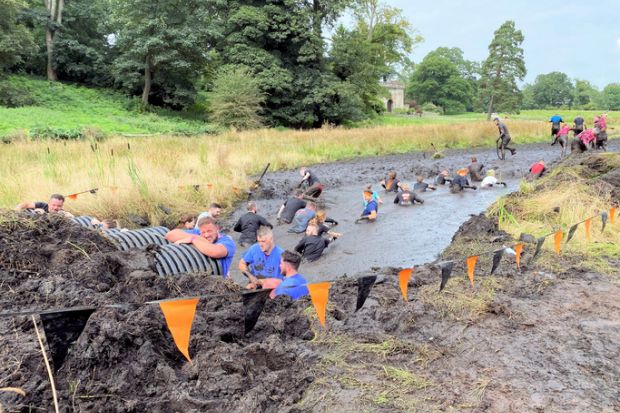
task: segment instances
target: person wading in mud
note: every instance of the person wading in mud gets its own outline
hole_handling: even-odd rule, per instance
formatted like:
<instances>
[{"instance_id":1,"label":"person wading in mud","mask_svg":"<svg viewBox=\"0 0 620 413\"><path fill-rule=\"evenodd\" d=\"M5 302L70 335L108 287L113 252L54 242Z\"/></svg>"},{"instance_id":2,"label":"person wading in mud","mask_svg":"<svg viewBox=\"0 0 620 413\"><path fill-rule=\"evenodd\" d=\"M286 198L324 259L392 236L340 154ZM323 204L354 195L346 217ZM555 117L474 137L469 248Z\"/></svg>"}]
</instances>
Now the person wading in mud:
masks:
<instances>
[{"instance_id":1,"label":"person wading in mud","mask_svg":"<svg viewBox=\"0 0 620 413\"><path fill-rule=\"evenodd\" d=\"M568 135L571 129L565 122L561 127L556 134L552 143L551 142L551 146L556 145L554 144L559 143L561 147L561 157L564 157L565 155L568 144Z\"/></svg>"},{"instance_id":2,"label":"person wading in mud","mask_svg":"<svg viewBox=\"0 0 620 413\"><path fill-rule=\"evenodd\" d=\"M338 222L335 220L326 216L325 210L318 210L315 217L309 223L309 225L312 224L316 225L318 228L318 235L322 236L325 235L331 236L335 239L343 234L331 231L331 228L326 225L331 223L332 227L338 225Z\"/></svg>"},{"instance_id":3,"label":"person wading in mud","mask_svg":"<svg viewBox=\"0 0 620 413\"><path fill-rule=\"evenodd\" d=\"M462 192L466 188L477 190L477 186L471 186L467 178L469 171L466 167L458 170L456 176L452 180L450 185L450 189L451 193L455 193Z\"/></svg>"},{"instance_id":4,"label":"person wading in mud","mask_svg":"<svg viewBox=\"0 0 620 413\"><path fill-rule=\"evenodd\" d=\"M595 130L593 129L585 129L583 132L576 136L571 143L571 151L576 151L583 152L587 151L590 145L593 145L596 139Z\"/></svg>"},{"instance_id":5,"label":"person wading in mud","mask_svg":"<svg viewBox=\"0 0 620 413\"><path fill-rule=\"evenodd\" d=\"M304 258L310 262L318 260L331 241L335 240L338 237L324 237L320 236L318 226L313 224L309 224L306 230L306 236L300 240L294 249L298 253Z\"/></svg>"},{"instance_id":6,"label":"person wading in mud","mask_svg":"<svg viewBox=\"0 0 620 413\"><path fill-rule=\"evenodd\" d=\"M365 220L371 222L375 222L378 212L378 205L376 201L372 197L372 192L368 191L364 191L364 198L366 205L360 217L354 221L356 224L361 222Z\"/></svg>"},{"instance_id":7,"label":"person wading in mud","mask_svg":"<svg viewBox=\"0 0 620 413\"><path fill-rule=\"evenodd\" d=\"M550 118L549 121L552 125L551 126L551 136L553 136L557 135L557 134L560 129L562 123L564 123L563 118L559 115L556 114Z\"/></svg>"},{"instance_id":8,"label":"person wading in mud","mask_svg":"<svg viewBox=\"0 0 620 413\"><path fill-rule=\"evenodd\" d=\"M64 196L60 194L52 194L48 202L43 202L39 201L35 202L25 202L21 203L16 206L16 210L20 211L25 210L33 210L39 213L55 213L63 215L70 218L74 216L63 209L65 200Z\"/></svg>"},{"instance_id":9,"label":"person wading in mud","mask_svg":"<svg viewBox=\"0 0 620 413\"><path fill-rule=\"evenodd\" d=\"M300 175L302 176L302 180L299 185L300 188L303 184L307 185L307 189L305 190L304 195L313 198L318 198L321 194L324 188L320 182L318 178L310 169L306 167L302 167L300 170Z\"/></svg>"},{"instance_id":10,"label":"person wading in mud","mask_svg":"<svg viewBox=\"0 0 620 413\"><path fill-rule=\"evenodd\" d=\"M475 182L478 182L482 181L483 177L483 173L484 165L478 162L476 157L472 155L471 159L471 163L468 167L469 173L471 180Z\"/></svg>"},{"instance_id":11,"label":"person wading in mud","mask_svg":"<svg viewBox=\"0 0 620 413\"><path fill-rule=\"evenodd\" d=\"M383 200L380 197L377 192L373 190L372 185L373 184L369 184L365 187L364 191L367 191L372 192L372 199L376 201L378 205L381 204L383 204ZM364 198L364 205L365 207L367 202Z\"/></svg>"},{"instance_id":12,"label":"person wading in mud","mask_svg":"<svg viewBox=\"0 0 620 413\"><path fill-rule=\"evenodd\" d=\"M398 192L400 189L400 182L397 178L397 173L394 171L390 171L388 174L387 178L381 181L380 182L381 186L387 191L385 192Z\"/></svg>"},{"instance_id":13,"label":"person wading in mud","mask_svg":"<svg viewBox=\"0 0 620 413\"><path fill-rule=\"evenodd\" d=\"M257 235L257 242L248 249L243 256L238 265L239 269L248 279L250 283L245 287L248 289L254 289L261 285L264 278L272 278L283 279L280 270L280 260L283 249L276 245L271 228L262 225L258 230Z\"/></svg>"},{"instance_id":14,"label":"person wading in mud","mask_svg":"<svg viewBox=\"0 0 620 413\"><path fill-rule=\"evenodd\" d=\"M253 201L251 201L246 204L247 213L240 217L233 229L236 232L241 232L239 243L240 246L244 247L249 244L254 244L257 240L257 230L262 226L273 228L273 225L266 220L263 216L257 214L257 204Z\"/></svg>"},{"instance_id":15,"label":"person wading in mud","mask_svg":"<svg viewBox=\"0 0 620 413\"><path fill-rule=\"evenodd\" d=\"M409 185L405 183L401 184L402 191L395 197L393 203L402 206L407 206L412 205L416 202L423 204L424 200L418 196L413 192L409 190Z\"/></svg>"},{"instance_id":16,"label":"person wading in mud","mask_svg":"<svg viewBox=\"0 0 620 413\"><path fill-rule=\"evenodd\" d=\"M435 186L436 185L444 185L447 183L451 182L452 180L449 176L449 171L447 170L442 170L437 176L434 181Z\"/></svg>"},{"instance_id":17,"label":"person wading in mud","mask_svg":"<svg viewBox=\"0 0 620 413\"><path fill-rule=\"evenodd\" d=\"M509 142L510 144L511 138L508 129L504 123L500 121L500 120L497 116L494 120L495 123L498 128L499 133L499 137L501 140L503 147L511 152L511 155L515 155L517 151L513 148L508 147Z\"/></svg>"},{"instance_id":18,"label":"person wading in mud","mask_svg":"<svg viewBox=\"0 0 620 413\"><path fill-rule=\"evenodd\" d=\"M596 116L594 126L595 124L594 132L596 136L595 144L595 148L601 149L606 152L606 146L608 138L607 132L606 119L606 114L604 114L597 118Z\"/></svg>"},{"instance_id":19,"label":"person wading in mud","mask_svg":"<svg viewBox=\"0 0 620 413\"><path fill-rule=\"evenodd\" d=\"M224 278L229 277L229 268L236 249L234 241L228 236L219 232L219 227L216 220L210 217L205 217L197 221L198 228L187 232L180 229L173 229L166 234L165 239L172 243L179 244L191 244L201 253L211 258L219 260L221 264Z\"/></svg>"},{"instance_id":20,"label":"person wading in mud","mask_svg":"<svg viewBox=\"0 0 620 413\"><path fill-rule=\"evenodd\" d=\"M272 278L261 280L263 288L273 289L270 294L270 298L273 299L277 296L285 295L296 300L309 294L306 280L298 271L302 257L295 252L287 250L282 253L280 263L280 272L284 278L283 280Z\"/></svg>"},{"instance_id":21,"label":"person wading in mud","mask_svg":"<svg viewBox=\"0 0 620 413\"><path fill-rule=\"evenodd\" d=\"M416 178L416 182L413 187L414 192L426 192L426 190L436 190L437 188L433 185L429 184L425 182L423 176L419 175Z\"/></svg>"},{"instance_id":22,"label":"person wading in mud","mask_svg":"<svg viewBox=\"0 0 620 413\"><path fill-rule=\"evenodd\" d=\"M580 115L574 118L572 130L575 136L579 134L585 130L587 128L585 123L585 119L581 116Z\"/></svg>"},{"instance_id":23,"label":"person wading in mud","mask_svg":"<svg viewBox=\"0 0 620 413\"><path fill-rule=\"evenodd\" d=\"M298 210L293 218L291 228L289 228L288 232L293 233L304 233L310 220L316 216L317 205L313 202L308 202L305 208Z\"/></svg>"},{"instance_id":24,"label":"person wading in mud","mask_svg":"<svg viewBox=\"0 0 620 413\"><path fill-rule=\"evenodd\" d=\"M306 201L304 201L304 193L302 189L297 189L292 196L287 199L281 206L277 214L277 220L279 224L283 222L287 224L291 223L297 211L306 207Z\"/></svg>"}]
</instances>

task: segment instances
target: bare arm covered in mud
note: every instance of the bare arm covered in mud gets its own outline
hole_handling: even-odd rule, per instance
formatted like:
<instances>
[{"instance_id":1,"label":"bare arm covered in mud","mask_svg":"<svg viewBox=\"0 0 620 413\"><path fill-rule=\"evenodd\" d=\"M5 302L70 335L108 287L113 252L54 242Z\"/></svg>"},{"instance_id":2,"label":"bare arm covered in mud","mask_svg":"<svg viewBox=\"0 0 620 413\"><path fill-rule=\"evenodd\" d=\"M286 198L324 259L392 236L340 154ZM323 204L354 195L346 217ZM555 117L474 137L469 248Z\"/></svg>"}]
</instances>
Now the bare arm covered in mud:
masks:
<instances>
[{"instance_id":1,"label":"bare arm covered in mud","mask_svg":"<svg viewBox=\"0 0 620 413\"><path fill-rule=\"evenodd\" d=\"M169 242L177 244L193 244L200 252L209 257L214 258L222 258L227 256L228 252L224 245L214 244L211 242L200 236L191 234L191 235L184 231L179 229L174 229L167 233L165 237Z\"/></svg>"}]
</instances>

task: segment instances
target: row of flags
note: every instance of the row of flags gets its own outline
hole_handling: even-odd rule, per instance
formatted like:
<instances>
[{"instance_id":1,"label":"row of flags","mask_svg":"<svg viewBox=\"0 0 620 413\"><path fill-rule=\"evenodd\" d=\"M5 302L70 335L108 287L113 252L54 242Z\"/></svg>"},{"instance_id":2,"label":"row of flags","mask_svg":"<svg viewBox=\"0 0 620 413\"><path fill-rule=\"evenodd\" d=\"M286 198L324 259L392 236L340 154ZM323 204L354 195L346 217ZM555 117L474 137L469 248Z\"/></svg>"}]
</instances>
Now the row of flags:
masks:
<instances>
[{"instance_id":1,"label":"row of flags","mask_svg":"<svg viewBox=\"0 0 620 413\"><path fill-rule=\"evenodd\" d=\"M247 335L255 326L262 312L271 289L263 289L238 293L213 294L147 302L143 305L155 304L159 306L176 346L183 356L191 363L189 348L192 326L197 306L201 299L225 296L241 295L244 309L244 331ZM114 304L97 307L79 307L42 311L30 311L10 313L0 313L0 317L33 315L38 314L46 336L48 348L53 362L53 370L57 371L62 365L71 346L80 336L92 314L100 307L125 308L130 304ZM481 255L492 254L491 276L499 268L502 258L507 251L515 255L516 269L521 270L521 258L525 244L520 242L511 246L461 258L440 262L441 276L439 291L443 290L451 276L456 262L465 260L468 275L472 288L477 264ZM311 301L321 326L326 327L326 310L329 298L329 292L332 280L307 284ZM356 312L362 308L377 278L376 276L367 276L357 279L357 293ZM564 230L558 230L538 238L530 262L537 258L546 239L553 235L555 251L559 256L565 234ZM408 302L408 285L415 268L405 268L398 273L398 283L403 300ZM596 217L591 217L571 226L566 237L566 243L571 240L580 224L585 224L586 238L590 240L591 220ZM617 216L616 207L600 214L603 232L608 221L614 223Z\"/></svg>"}]
</instances>

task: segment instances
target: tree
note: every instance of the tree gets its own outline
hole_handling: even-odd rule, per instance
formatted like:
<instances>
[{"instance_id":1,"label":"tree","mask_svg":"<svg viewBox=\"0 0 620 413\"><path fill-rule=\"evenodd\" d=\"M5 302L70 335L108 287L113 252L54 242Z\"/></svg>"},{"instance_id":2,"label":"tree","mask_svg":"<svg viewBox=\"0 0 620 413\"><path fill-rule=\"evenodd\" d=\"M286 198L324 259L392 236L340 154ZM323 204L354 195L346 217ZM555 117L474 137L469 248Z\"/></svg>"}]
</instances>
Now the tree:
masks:
<instances>
[{"instance_id":1,"label":"tree","mask_svg":"<svg viewBox=\"0 0 620 413\"><path fill-rule=\"evenodd\" d=\"M599 97L600 93L589 81L585 80L580 80L575 80L574 95L573 99L574 105L584 109L595 109L595 102Z\"/></svg>"},{"instance_id":2,"label":"tree","mask_svg":"<svg viewBox=\"0 0 620 413\"><path fill-rule=\"evenodd\" d=\"M489 55L483 63L481 68L480 91L480 101L487 106L488 117L490 120L491 113L499 111L515 111L519 109L521 102L521 95L517 85L517 80L523 80L526 74L522 45L524 37L521 31L516 29L513 21L506 21L495 31L493 39L489 46Z\"/></svg>"},{"instance_id":3,"label":"tree","mask_svg":"<svg viewBox=\"0 0 620 413\"><path fill-rule=\"evenodd\" d=\"M620 110L620 83L612 83L607 85L606 85L602 92L602 99L605 105L606 109L611 110Z\"/></svg>"},{"instance_id":4,"label":"tree","mask_svg":"<svg viewBox=\"0 0 620 413\"><path fill-rule=\"evenodd\" d=\"M571 81L565 73L555 71L548 74L542 74L537 76L531 90L534 103L538 108L556 107L565 106L571 107L574 95L574 87Z\"/></svg>"},{"instance_id":5,"label":"tree","mask_svg":"<svg viewBox=\"0 0 620 413\"><path fill-rule=\"evenodd\" d=\"M416 99L419 103L425 103L430 102L437 106L442 107L446 113L452 113L465 111L466 107L471 103L472 95L472 89L467 80L462 77L454 63L446 57L436 53L431 52L417 66L411 78L408 86L412 93L412 97Z\"/></svg>"},{"instance_id":6,"label":"tree","mask_svg":"<svg viewBox=\"0 0 620 413\"><path fill-rule=\"evenodd\" d=\"M19 20L19 14L24 5L21 1L15 0L0 0L0 73L16 65L23 63L25 58L35 51L35 46L31 34L28 30Z\"/></svg>"},{"instance_id":7,"label":"tree","mask_svg":"<svg viewBox=\"0 0 620 413\"><path fill-rule=\"evenodd\" d=\"M64 6L64 0L43 0L48 13L47 18L47 23L45 29L45 35L47 54L47 77L49 81L54 81L58 80L56 71L54 67L54 44L56 35L58 31L62 26L62 21Z\"/></svg>"}]
</instances>

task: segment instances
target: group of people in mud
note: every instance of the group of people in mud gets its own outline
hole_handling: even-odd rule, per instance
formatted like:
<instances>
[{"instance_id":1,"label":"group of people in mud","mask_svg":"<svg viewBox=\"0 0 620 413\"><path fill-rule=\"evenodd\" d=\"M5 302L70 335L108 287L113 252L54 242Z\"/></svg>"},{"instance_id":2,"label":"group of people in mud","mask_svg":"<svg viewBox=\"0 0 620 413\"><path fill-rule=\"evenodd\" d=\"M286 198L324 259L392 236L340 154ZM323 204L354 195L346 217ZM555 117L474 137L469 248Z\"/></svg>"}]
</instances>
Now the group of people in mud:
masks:
<instances>
[{"instance_id":1,"label":"group of people in mud","mask_svg":"<svg viewBox=\"0 0 620 413\"><path fill-rule=\"evenodd\" d=\"M277 225L289 224L288 233L302 235L292 250L285 250L276 244L273 231L274 225L258 213L257 203L250 201L246 204L247 212L240 217L232 229L240 234L237 244L220 226L218 221L223 207L216 203L211 204L208 210L198 215L183 215L176 228L168 232L165 237L170 242L176 244L191 244L204 255L220 261L224 277L228 277L237 246L247 248L238 264L238 270L248 278L246 289L272 288L271 297L286 295L296 299L308 294L307 281L298 271L303 260L311 262L320 258L327 247L342 234L332 230L339 222L327 216L322 195L324 187L316 173L307 167L300 168L301 183L283 203L277 211ZM418 175L412 186L400 180L396 171L390 171L385 178L379 182L385 196L393 196L393 203L403 207L424 204L423 193L447 186L451 193L459 193L467 189L490 188L508 185L497 179L495 169L488 169L472 155L470 164L466 167L458 169L452 174L446 169L439 172L431 182L425 182L424 176ZM551 116L553 144L560 144L563 156L568 143L568 134L572 131L574 135L572 150L584 151L591 147L606 150L606 115L595 116L593 129L587 128L583 117L579 116L574 119L571 129L559 115ZM376 222L383 199L370 183L363 187L361 213L354 223ZM42 213L55 213L73 217L70 213L64 210L64 196L54 193L47 202L25 202L18 205L17 210L32 210ZM494 119L502 144L514 156L516 149L508 147L511 137L505 124L496 115ZM100 220L94 219L91 223L97 229L108 230L119 227L117 222L109 219ZM543 159L530 166L529 178L539 177L547 170Z\"/></svg>"}]
</instances>

